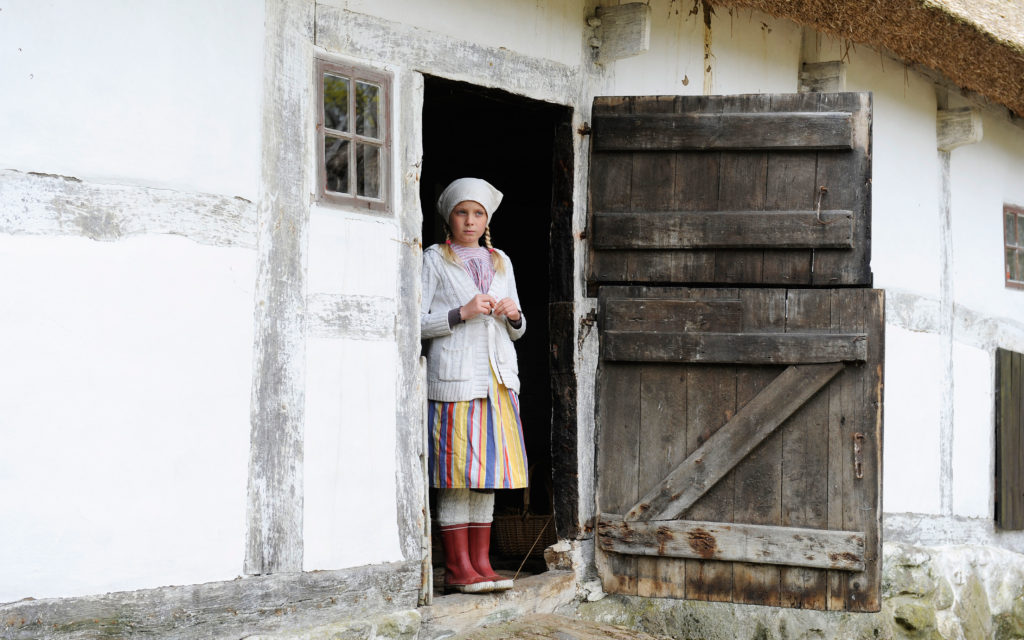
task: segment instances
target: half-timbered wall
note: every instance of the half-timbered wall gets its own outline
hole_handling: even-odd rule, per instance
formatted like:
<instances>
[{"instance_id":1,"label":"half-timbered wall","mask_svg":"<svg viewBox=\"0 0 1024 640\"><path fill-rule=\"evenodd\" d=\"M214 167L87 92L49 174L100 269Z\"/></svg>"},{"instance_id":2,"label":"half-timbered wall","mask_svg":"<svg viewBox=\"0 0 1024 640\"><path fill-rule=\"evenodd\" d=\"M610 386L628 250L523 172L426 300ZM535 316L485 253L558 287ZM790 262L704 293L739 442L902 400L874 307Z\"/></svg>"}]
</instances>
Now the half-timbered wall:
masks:
<instances>
[{"instance_id":1,"label":"half-timbered wall","mask_svg":"<svg viewBox=\"0 0 1024 640\"><path fill-rule=\"evenodd\" d=\"M253 358L263 118L274 103L264 95L264 2L189 3L126 9L119 2L5 4L0 21L0 84L7 99L0 102L0 274L6 299L0 323L3 344L0 489L8 502L0 535L0 564L0 601L233 578L243 571ZM306 222L304 289L316 314L306 317L303 365L289 380L302 385L306 441L304 569L333 568L408 558L419 498L402 481L417 462L397 428L416 419L399 413L399 393L372 406L333 395L339 385L351 399L401 383L417 340L397 322L418 290L399 283L418 276L413 241L418 223L417 170L417 74L430 73L573 106L575 128L588 121L591 95L797 92L800 60L845 60L846 90L874 92L873 286L887 291L884 498L886 532L906 539L989 542L1024 548L1024 540L994 534L991 521L994 348L1024 349L1024 293L1003 289L998 232L1002 202L1024 204L1024 130L993 112L983 112L985 139L949 153L949 225L941 219L941 167L935 147L936 90L926 77L873 50L807 34L789 22L745 10L716 9L707 32L703 16L676 0L651 0L651 51L598 68L591 65L586 19L595 2L332 1L316 4L318 19L335 26L282 59L307 64L317 52L395 72L397 134L392 187L407 217L384 220L312 209ZM583 239L575 245L580 496L593 495L593 385L598 343L586 319L597 303L583 289ZM574 232L584 230L587 137L576 136ZM346 525L349 510L369 504L375 545ZM333 492L362 473L379 474L380 482L358 482L367 504ZM579 522L593 516L593 505L580 500ZM345 449L341 457L319 458L330 445ZM951 95L950 107L971 104ZM306 71L289 67L291 82Z\"/></svg>"},{"instance_id":2,"label":"half-timbered wall","mask_svg":"<svg viewBox=\"0 0 1024 640\"><path fill-rule=\"evenodd\" d=\"M253 319L263 31L263 7L240 1L208 6L204 3L129 6L115 2L7 3L0 14L0 94L0 288L4 300L0 305L0 492L7 504L0 534L0 601L234 579L241 571L252 377Z\"/></svg>"}]
</instances>

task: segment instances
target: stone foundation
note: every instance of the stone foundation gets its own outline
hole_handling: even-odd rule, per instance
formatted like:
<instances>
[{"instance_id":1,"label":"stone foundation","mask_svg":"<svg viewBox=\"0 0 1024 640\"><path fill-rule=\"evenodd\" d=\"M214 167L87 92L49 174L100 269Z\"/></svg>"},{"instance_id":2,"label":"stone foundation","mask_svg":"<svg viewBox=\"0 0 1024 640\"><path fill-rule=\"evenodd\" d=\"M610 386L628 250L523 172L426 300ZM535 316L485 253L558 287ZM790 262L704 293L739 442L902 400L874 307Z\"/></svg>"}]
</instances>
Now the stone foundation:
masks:
<instances>
[{"instance_id":1,"label":"stone foundation","mask_svg":"<svg viewBox=\"0 0 1024 640\"><path fill-rule=\"evenodd\" d=\"M595 639L670 638L677 640L939 640L1024 639L1024 555L996 547L976 545L921 547L888 542L883 548L882 610L877 613L824 612L745 605L604 595L598 582L568 571L553 571L517 581L516 590L493 596L456 595L438 599L433 606L414 609L414 592L395 601L396 585L413 584L418 566L374 566L335 575L318 573L287 577L272 576L212 585L53 601L26 601L0 606L0 639L42 638L58 640L83 637L112 638L143 631L150 638L242 638L270 640L440 640L444 638L525 638L554 637ZM581 566L583 546L562 544L549 549L549 561L558 566ZM553 613L593 625L567 625L555 636L537 635L545 629L538 616ZM302 594L303 607L275 608L269 604ZM225 608L228 600L246 604L249 609ZM327 588L331 593L318 600L308 597ZM549 617L544 624L557 626L557 617ZM396 580L405 570L410 580Z\"/></svg>"},{"instance_id":2,"label":"stone foundation","mask_svg":"<svg viewBox=\"0 0 1024 640\"><path fill-rule=\"evenodd\" d=\"M873 614L809 611L735 604L609 596L595 602L583 602L576 614L585 619L630 627L683 640L825 640L901 640L905 639L966 640L1024 638L1024 555L994 547L978 546L916 547L899 543L886 543L883 550L882 611Z\"/></svg>"}]
</instances>

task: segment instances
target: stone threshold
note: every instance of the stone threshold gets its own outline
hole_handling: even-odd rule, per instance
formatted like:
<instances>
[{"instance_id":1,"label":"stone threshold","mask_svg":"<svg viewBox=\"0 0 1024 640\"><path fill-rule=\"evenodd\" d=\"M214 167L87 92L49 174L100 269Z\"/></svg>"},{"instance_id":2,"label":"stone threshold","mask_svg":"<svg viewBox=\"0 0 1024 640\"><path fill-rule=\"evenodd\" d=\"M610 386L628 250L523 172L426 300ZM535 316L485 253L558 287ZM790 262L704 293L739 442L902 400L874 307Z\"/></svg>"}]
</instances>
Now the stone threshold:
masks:
<instances>
[{"instance_id":1,"label":"stone threshold","mask_svg":"<svg viewBox=\"0 0 1024 640\"><path fill-rule=\"evenodd\" d=\"M440 640L486 625L501 623L519 619L530 615L555 613L559 610L571 610L575 605L577 597L576 573L569 571L550 571L516 580L514 588L504 592L484 594L457 594L435 597L433 604L419 608L421 623L418 640Z\"/></svg>"}]
</instances>

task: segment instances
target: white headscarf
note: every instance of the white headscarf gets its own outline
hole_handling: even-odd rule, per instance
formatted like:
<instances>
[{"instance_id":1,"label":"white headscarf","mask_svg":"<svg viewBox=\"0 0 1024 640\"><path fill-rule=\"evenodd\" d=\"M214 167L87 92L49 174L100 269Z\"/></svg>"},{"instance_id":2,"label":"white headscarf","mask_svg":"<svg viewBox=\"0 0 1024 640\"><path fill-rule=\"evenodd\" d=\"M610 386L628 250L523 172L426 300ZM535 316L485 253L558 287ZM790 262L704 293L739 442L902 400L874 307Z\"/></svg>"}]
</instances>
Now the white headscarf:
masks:
<instances>
[{"instance_id":1,"label":"white headscarf","mask_svg":"<svg viewBox=\"0 0 1024 640\"><path fill-rule=\"evenodd\" d=\"M502 200L503 194L490 184L484 180L476 178L461 178L450 183L440 195L437 202L437 211L446 223L449 223L449 217L454 207L459 203L465 201L475 201L482 205L488 214L488 225L493 218L494 213Z\"/></svg>"}]
</instances>

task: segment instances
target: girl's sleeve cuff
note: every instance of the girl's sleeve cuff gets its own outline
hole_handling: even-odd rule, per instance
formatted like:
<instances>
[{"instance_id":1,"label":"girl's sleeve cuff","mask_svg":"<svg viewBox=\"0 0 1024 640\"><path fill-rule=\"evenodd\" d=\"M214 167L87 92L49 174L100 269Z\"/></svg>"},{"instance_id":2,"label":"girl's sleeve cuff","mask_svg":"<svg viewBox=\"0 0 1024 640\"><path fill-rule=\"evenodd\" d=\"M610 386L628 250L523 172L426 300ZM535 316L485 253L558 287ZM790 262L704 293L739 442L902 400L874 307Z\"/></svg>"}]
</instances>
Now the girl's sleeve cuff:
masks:
<instances>
[{"instance_id":1,"label":"girl's sleeve cuff","mask_svg":"<svg viewBox=\"0 0 1024 640\"><path fill-rule=\"evenodd\" d=\"M460 307L455 308L450 310L447 317L448 321L449 328L453 328L464 321L461 317Z\"/></svg>"}]
</instances>

